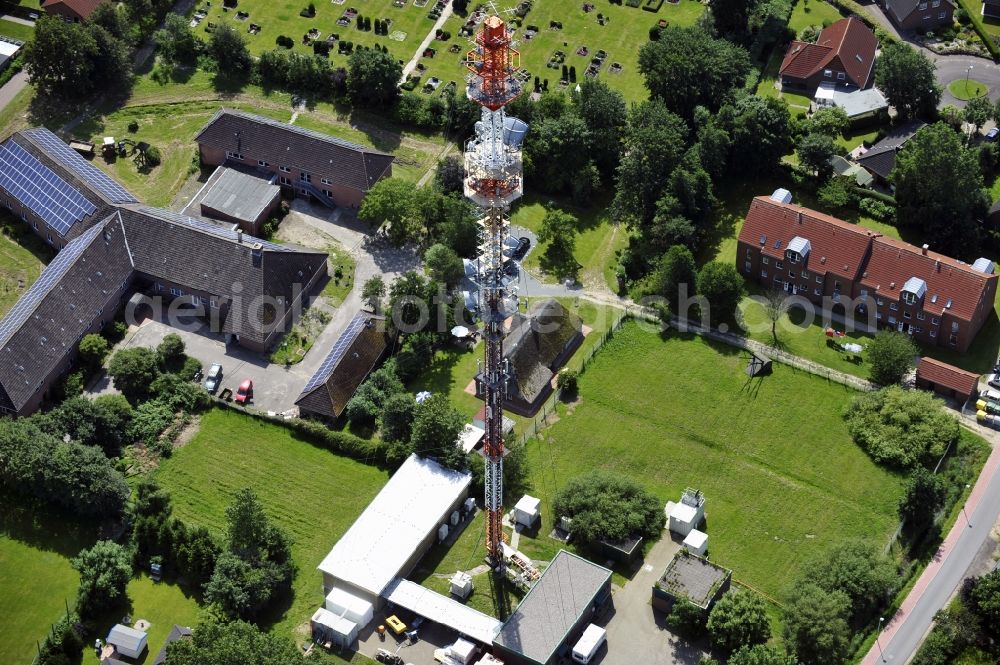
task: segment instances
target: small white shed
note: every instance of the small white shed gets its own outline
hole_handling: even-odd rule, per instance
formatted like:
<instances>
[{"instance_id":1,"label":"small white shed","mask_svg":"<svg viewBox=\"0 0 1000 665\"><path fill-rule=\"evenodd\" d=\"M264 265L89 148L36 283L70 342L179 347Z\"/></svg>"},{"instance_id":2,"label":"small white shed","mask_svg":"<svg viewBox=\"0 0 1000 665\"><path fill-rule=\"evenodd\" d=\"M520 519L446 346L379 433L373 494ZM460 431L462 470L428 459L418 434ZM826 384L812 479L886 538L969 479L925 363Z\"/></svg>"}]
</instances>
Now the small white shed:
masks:
<instances>
[{"instance_id":1,"label":"small white shed","mask_svg":"<svg viewBox=\"0 0 1000 665\"><path fill-rule=\"evenodd\" d=\"M699 556L704 556L707 551L708 545L708 535L700 530L692 529L683 540L682 545L687 548L690 552Z\"/></svg>"},{"instance_id":2,"label":"small white shed","mask_svg":"<svg viewBox=\"0 0 1000 665\"><path fill-rule=\"evenodd\" d=\"M114 646L118 654L130 658L136 659L140 658L147 647L147 633L122 624L116 624L110 631L105 642Z\"/></svg>"},{"instance_id":3,"label":"small white shed","mask_svg":"<svg viewBox=\"0 0 1000 665\"><path fill-rule=\"evenodd\" d=\"M450 593L464 600L468 599L472 592L474 587L471 575L461 571L457 571L450 581Z\"/></svg>"},{"instance_id":4,"label":"small white shed","mask_svg":"<svg viewBox=\"0 0 1000 665\"><path fill-rule=\"evenodd\" d=\"M346 618L335 614L324 608L318 608L311 619L311 629L313 638L322 642L329 642L339 647L348 647L357 639L358 631L358 624Z\"/></svg>"},{"instance_id":5,"label":"small white shed","mask_svg":"<svg viewBox=\"0 0 1000 665\"><path fill-rule=\"evenodd\" d=\"M336 615L347 619L361 627L368 625L373 617L373 607L371 603L347 592L335 586L326 597L325 604L325 609Z\"/></svg>"},{"instance_id":6,"label":"small white shed","mask_svg":"<svg viewBox=\"0 0 1000 665\"><path fill-rule=\"evenodd\" d=\"M540 516L540 499L526 495L525 494L517 503L514 508L514 522L529 528L533 526Z\"/></svg>"},{"instance_id":7,"label":"small white shed","mask_svg":"<svg viewBox=\"0 0 1000 665\"><path fill-rule=\"evenodd\" d=\"M669 530L683 536L687 536L701 520L700 512L698 508L684 503L676 503L671 510L669 517Z\"/></svg>"}]
</instances>

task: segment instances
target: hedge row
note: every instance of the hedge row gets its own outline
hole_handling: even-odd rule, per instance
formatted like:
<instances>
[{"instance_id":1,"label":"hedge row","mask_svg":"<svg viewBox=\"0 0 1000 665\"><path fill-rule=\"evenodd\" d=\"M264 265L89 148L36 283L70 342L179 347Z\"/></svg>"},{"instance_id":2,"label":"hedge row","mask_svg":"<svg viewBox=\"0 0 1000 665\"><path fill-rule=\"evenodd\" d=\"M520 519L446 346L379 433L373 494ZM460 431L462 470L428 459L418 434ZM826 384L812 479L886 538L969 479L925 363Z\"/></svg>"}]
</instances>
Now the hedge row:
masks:
<instances>
[{"instance_id":1,"label":"hedge row","mask_svg":"<svg viewBox=\"0 0 1000 665\"><path fill-rule=\"evenodd\" d=\"M851 14L855 15L873 30L877 32L882 31L884 36L892 40L896 39L891 35L884 32L880 23L861 5L853 0L826 0L832 5L836 7L846 14Z\"/></svg>"},{"instance_id":2,"label":"hedge row","mask_svg":"<svg viewBox=\"0 0 1000 665\"><path fill-rule=\"evenodd\" d=\"M959 0L960 7L967 13L972 23L972 26L995 61L1000 60L1000 49L986 30L981 17L980 10L971 6L969 0Z\"/></svg>"},{"instance_id":3,"label":"hedge row","mask_svg":"<svg viewBox=\"0 0 1000 665\"><path fill-rule=\"evenodd\" d=\"M856 187L852 187L852 191L862 197L874 199L893 206L897 205L896 200L891 196L880 192L865 188L854 186Z\"/></svg>"},{"instance_id":4,"label":"hedge row","mask_svg":"<svg viewBox=\"0 0 1000 665\"><path fill-rule=\"evenodd\" d=\"M387 445L379 440L367 440L350 433L330 430L327 426L317 421L296 418L287 420L267 416L217 399L218 405L290 430L315 445L344 456L361 462L383 467L386 463Z\"/></svg>"}]
</instances>

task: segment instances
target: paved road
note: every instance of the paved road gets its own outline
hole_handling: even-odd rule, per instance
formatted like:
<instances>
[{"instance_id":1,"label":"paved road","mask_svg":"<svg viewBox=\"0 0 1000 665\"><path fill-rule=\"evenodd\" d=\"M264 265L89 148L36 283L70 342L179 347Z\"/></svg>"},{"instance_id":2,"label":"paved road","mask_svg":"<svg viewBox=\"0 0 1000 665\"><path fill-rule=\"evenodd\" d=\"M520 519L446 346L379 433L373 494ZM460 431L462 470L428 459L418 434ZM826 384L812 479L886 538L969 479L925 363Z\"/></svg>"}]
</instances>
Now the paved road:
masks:
<instances>
[{"instance_id":1,"label":"paved road","mask_svg":"<svg viewBox=\"0 0 1000 665\"><path fill-rule=\"evenodd\" d=\"M965 79L969 66L973 67L970 78L984 83L988 88L988 96L992 99L996 99L1000 94L1000 66L987 59L973 56L950 55L936 57L935 62L938 82L943 88L941 104L952 104L963 108L967 102L956 99L946 88L952 81Z\"/></svg>"},{"instance_id":2,"label":"paved road","mask_svg":"<svg viewBox=\"0 0 1000 665\"><path fill-rule=\"evenodd\" d=\"M26 19L7 14L5 14L1 16L0 15L0 19L8 21L30 27L35 27L35 20Z\"/></svg>"},{"instance_id":3,"label":"paved road","mask_svg":"<svg viewBox=\"0 0 1000 665\"><path fill-rule=\"evenodd\" d=\"M994 449L966 504L966 516L961 515L936 554L934 559L925 570L895 616L891 618L879 639L884 658L880 658L878 645L874 645L862 661L862 665L877 665L883 662L899 665L906 663L916 651L930 629L935 613L945 606L959 585L990 533L1000 511L1000 445L994 444Z\"/></svg>"}]
</instances>

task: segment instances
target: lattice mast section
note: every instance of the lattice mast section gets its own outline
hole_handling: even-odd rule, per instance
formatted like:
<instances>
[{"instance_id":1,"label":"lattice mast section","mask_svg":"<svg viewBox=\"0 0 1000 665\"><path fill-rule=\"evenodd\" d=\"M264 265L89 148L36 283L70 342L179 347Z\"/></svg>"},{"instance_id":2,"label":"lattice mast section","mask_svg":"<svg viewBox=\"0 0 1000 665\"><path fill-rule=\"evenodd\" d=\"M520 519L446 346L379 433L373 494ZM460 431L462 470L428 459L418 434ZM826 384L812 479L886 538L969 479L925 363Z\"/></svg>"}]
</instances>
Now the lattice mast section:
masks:
<instances>
[{"instance_id":1,"label":"lattice mast section","mask_svg":"<svg viewBox=\"0 0 1000 665\"><path fill-rule=\"evenodd\" d=\"M516 300L510 305L511 295L504 283L504 242L509 235L508 206L523 194L521 152L504 141L505 119L504 107L522 92L522 82L519 77L519 53L513 48L512 34L500 17L493 15L486 18L475 38L475 48L467 54L467 64L472 73L467 77L467 96L481 106L481 119L476 124L474 137L466 144L464 192L466 197L481 208L480 229L480 312L484 325L485 366L481 375L481 384L486 403L485 434L483 453L485 458L485 491L487 556L495 570L502 575L504 566L502 521L503 503L502 471L504 454L503 427L503 405L509 373L503 358L504 321L516 308Z\"/></svg>"}]
</instances>

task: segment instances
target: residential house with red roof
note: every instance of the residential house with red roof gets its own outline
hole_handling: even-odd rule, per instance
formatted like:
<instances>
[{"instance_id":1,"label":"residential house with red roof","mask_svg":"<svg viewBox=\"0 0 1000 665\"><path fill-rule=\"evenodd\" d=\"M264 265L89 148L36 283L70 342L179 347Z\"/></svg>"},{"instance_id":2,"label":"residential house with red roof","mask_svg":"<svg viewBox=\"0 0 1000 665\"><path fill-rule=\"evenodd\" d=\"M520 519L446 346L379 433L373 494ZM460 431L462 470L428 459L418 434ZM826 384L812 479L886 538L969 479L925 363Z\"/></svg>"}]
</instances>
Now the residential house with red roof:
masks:
<instances>
[{"instance_id":1,"label":"residential house with red roof","mask_svg":"<svg viewBox=\"0 0 1000 665\"><path fill-rule=\"evenodd\" d=\"M86 21L103 0L42 0L41 8L49 14L61 17L68 21L75 22Z\"/></svg>"},{"instance_id":2,"label":"residential house with red roof","mask_svg":"<svg viewBox=\"0 0 1000 665\"><path fill-rule=\"evenodd\" d=\"M981 258L971 265L931 251L927 246L917 247L809 209L764 197L756 197L752 202L738 239L737 270L766 288L799 295L836 313L846 314L845 307L853 308L852 314L869 320L873 313L877 327L907 333L921 343L966 351L993 310L998 278L992 261Z\"/></svg>"},{"instance_id":3,"label":"residential house with red roof","mask_svg":"<svg viewBox=\"0 0 1000 665\"><path fill-rule=\"evenodd\" d=\"M789 46L779 70L782 87L805 91L811 96L822 82L853 85L865 89L871 82L878 41L872 30L857 18L849 17L836 22L823 30L814 44L793 39Z\"/></svg>"},{"instance_id":4,"label":"residential house with red roof","mask_svg":"<svg viewBox=\"0 0 1000 665\"><path fill-rule=\"evenodd\" d=\"M952 26L955 4L950 0L876 0L887 16L902 30L925 31L934 29L940 26Z\"/></svg>"}]
</instances>

